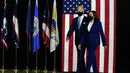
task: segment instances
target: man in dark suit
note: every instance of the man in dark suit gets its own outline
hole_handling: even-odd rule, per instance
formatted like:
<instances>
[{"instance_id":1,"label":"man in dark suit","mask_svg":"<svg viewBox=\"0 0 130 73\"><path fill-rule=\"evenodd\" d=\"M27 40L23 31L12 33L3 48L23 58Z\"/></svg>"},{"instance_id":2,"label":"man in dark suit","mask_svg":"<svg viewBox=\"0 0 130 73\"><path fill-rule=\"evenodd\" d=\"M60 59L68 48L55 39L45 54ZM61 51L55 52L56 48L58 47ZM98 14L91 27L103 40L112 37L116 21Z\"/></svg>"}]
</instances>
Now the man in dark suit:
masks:
<instances>
[{"instance_id":1,"label":"man in dark suit","mask_svg":"<svg viewBox=\"0 0 130 73\"><path fill-rule=\"evenodd\" d=\"M77 69L77 73L84 73L85 71L85 62L84 58L85 48L79 49L78 50L78 46L80 42L80 32L84 24L85 26L87 22L87 18L88 17L84 16L84 10L83 6L79 6L78 5L77 10L78 17L74 18L71 25L69 30L67 34L66 41L68 41L74 31L75 31L75 43L77 50L78 54L77 52L78 56L78 62Z\"/></svg>"}]
</instances>

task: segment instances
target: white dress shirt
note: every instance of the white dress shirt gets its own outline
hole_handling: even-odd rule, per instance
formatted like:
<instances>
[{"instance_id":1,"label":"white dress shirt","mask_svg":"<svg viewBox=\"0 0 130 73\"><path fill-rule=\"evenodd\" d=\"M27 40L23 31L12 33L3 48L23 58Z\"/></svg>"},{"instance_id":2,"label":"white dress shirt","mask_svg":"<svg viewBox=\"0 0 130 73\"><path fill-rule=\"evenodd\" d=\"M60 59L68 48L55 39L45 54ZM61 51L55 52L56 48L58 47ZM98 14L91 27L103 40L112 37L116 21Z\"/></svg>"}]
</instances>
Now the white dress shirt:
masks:
<instances>
[{"instance_id":1,"label":"white dress shirt","mask_svg":"<svg viewBox=\"0 0 130 73\"><path fill-rule=\"evenodd\" d=\"M88 27L89 28L87 28L90 33L90 31L92 26L94 22L89 22Z\"/></svg>"}]
</instances>

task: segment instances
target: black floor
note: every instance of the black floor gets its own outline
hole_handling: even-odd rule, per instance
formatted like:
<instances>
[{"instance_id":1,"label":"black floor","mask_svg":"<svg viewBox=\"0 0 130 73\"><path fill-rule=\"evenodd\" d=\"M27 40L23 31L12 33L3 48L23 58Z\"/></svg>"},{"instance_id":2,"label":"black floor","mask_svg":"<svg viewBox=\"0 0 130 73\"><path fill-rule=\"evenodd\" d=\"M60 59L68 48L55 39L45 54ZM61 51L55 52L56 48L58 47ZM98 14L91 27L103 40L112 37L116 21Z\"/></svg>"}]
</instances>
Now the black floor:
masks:
<instances>
[{"instance_id":1,"label":"black floor","mask_svg":"<svg viewBox=\"0 0 130 73\"><path fill-rule=\"evenodd\" d=\"M75 73L77 72L51 72L53 71L44 72L43 70L39 70L36 72L34 71L36 70L31 70L33 71L28 71L28 73ZM9 70L4 70L4 72L3 73L27 73L25 70L19 70L16 72L14 71L16 70L11 70L7 69ZM0 72L1 73L2 73L2 71L1 69ZM102 73L102 72L101 71L101 73Z\"/></svg>"},{"instance_id":2,"label":"black floor","mask_svg":"<svg viewBox=\"0 0 130 73\"><path fill-rule=\"evenodd\" d=\"M34 70L30 70L32 71L28 71L28 73L75 73L77 72L55 72L49 71L45 72L42 70L38 70L37 72ZM9 70L4 70L4 73L27 73L25 70L19 70L16 72L14 71L16 70L11 70L7 69ZM0 73L2 73L2 70L0 70Z\"/></svg>"}]
</instances>

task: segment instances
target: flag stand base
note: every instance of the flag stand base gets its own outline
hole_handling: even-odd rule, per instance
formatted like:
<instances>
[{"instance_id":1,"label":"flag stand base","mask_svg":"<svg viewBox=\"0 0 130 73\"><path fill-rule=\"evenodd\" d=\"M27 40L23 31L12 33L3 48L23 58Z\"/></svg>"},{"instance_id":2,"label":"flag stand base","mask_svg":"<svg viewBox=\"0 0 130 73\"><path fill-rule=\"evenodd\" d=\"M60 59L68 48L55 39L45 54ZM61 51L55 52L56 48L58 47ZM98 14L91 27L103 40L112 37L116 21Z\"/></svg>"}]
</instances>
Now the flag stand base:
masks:
<instances>
[{"instance_id":1,"label":"flag stand base","mask_svg":"<svg viewBox=\"0 0 130 73\"><path fill-rule=\"evenodd\" d=\"M40 72L41 71L36 68L35 70L32 70L36 73Z\"/></svg>"},{"instance_id":2,"label":"flag stand base","mask_svg":"<svg viewBox=\"0 0 130 73\"><path fill-rule=\"evenodd\" d=\"M4 69L0 69L1 73L3 73L7 70Z\"/></svg>"},{"instance_id":3,"label":"flag stand base","mask_svg":"<svg viewBox=\"0 0 130 73\"><path fill-rule=\"evenodd\" d=\"M48 73L48 70L46 69L42 71L44 72L42 73Z\"/></svg>"},{"instance_id":4,"label":"flag stand base","mask_svg":"<svg viewBox=\"0 0 130 73\"><path fill-rule=\"evenodd\" d=\"M56 73L56 72L55 68L52 72L52 73Z\"/></svg>"},{"instance_id":5,"label":"flag stand base","mask_svg":"<svg viewBox=\"0 0 130 73\"><path fill-rule=\"evenodd\" d=\"M18 69L16 69L12 70L16 73L18 72Z\"/></svg>"},{"instance_id":6,"label":"flag stand base","mask_svg":"<svg viewBox=\"0 0 130 73\"><path fill-rule=\"evenodd\" d=\"M29 73L29 69L27 69L23 70L27 73Z\"/></svg>"},{"instance_id":7,"label":"flag stand base","mask_svg":"<svg viewBox=\"0 0 130 73\"><path fill-rule=\"evenodd\" d=\"M36 72L34 73L38 73L38 70L37 69L32 71Z\"/></svg>"}]
</instances>

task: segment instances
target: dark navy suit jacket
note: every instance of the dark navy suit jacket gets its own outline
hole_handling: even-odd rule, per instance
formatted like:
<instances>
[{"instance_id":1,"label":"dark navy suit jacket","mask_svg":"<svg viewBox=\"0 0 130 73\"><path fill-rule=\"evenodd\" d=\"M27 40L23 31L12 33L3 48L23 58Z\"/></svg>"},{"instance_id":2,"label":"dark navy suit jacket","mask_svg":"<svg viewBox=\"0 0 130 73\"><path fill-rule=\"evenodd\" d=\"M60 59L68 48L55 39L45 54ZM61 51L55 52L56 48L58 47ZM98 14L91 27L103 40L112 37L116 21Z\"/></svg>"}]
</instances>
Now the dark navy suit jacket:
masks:
<instances>
[{"instance_id":1,"label":"dark navy suit jacket","mask_svg":"<svg viewBox=\"0 0 130 73\"><path fill-rule=\"evenodd\" d=\"M80 41L80 34L82 26L82 25L86 25L87 23L87 17L85 15L81 23L80 28L79 30L78 27L78 23L77 25L78 17L74 18L71 25L69 30L67 34L67 37L71 37L72 34L75 30L75 45L79 45Z\"/></svg>"},{"instance_id":2,"label":"dark navy suit jacket","mask_svg":"<svg viewBox=\"0 0 130 73\"><path fill-rule=\"evenodd\" d=\"M98 46L100 43L100 36L101 34L102 43L103 41L103 46L106 46L106 41L105 36L103 31L101 22L100 21L94 22L89 32L87 28L88 28L88 24L90 23L88 23L82 27L81 31L80 40L81 38L80 42L82 45L89 46Z\"/></svg>"}]
</instances>

